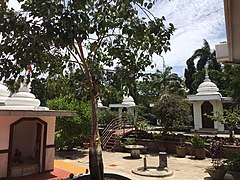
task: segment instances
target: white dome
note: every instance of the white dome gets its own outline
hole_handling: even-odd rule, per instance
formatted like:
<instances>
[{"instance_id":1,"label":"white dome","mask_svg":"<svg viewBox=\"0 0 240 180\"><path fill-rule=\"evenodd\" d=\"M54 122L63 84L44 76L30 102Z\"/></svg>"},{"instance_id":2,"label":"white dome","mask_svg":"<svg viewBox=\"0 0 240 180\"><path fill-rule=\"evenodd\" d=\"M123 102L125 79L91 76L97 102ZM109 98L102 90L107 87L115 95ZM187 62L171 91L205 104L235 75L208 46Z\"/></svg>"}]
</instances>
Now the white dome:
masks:
<instances>
[{"instance_id":1,"label":"white dome","mask_svg":"<svg viewBox=\"0 0 240 180\"><path fill-rule=\"evenodd\" d=\"M131 97L133 96L124 96L123 100L122 105L135 106L135 103L133 98Z\"/></svg>"},{"instance_id":2,"label":"white dome","mask_svg":"<svg viewBox=\"0 0 240 180\"><path fill-rule=\"evenodd\" d=\"M213 94L217 94L222 95L218 92L219 90L219 89L215 83L211 82L211 81L208 76L207 74L205 77L205 78L204 82L200 84L197 90L198 93L195 95L206 95Z\"/></svg>"},{"instance_id":3,"label":"white dome","mask_svg":"<svg viewBox=\"0 0 240 180\"><path fill-rule=\"evenodd\" d=\"M4 106L5 104L6 98L7 100L10 94L9 90L8 89L5 85L1 84L0 85L0 106Z\"/></svg>"},{"instance_id":4,"label":"white dome","mask_svg":"<svg viewBox=\"0 0 240 180\"><path fill-rule=\"evenodd\" d=\"M11 94L10 93L8 89L5 85L1 84L0 85L0 97L7 97Z\"/></svg>"},{"instance_id":5,"label":"white dome","mask_svg":"<svg viewBox=\"0 0 240 180\"><path fill-rule=\"evenodd\" d=\"M13 94L11 98L6 99L5 104L7 106L29 106L34 107L34 108L39 106L40 104L40 100L36 99L35 95L31 93L25 81L22 86L17 93Z\"/></svg>"}]
</instances>

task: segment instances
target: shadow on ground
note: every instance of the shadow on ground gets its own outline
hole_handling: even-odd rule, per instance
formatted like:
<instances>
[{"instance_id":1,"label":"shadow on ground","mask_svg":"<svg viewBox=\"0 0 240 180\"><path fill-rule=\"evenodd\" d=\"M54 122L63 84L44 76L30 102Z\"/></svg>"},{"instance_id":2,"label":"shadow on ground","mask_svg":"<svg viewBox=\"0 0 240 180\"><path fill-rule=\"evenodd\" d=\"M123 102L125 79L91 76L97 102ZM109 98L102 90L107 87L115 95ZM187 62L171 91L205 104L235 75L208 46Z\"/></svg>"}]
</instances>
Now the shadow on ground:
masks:
<instances>
[{"instance_id":1,"label":"shadow on ground","mask_svg":"<svg viewBox=\"0 0 240 180\"><path fill-rule=\"evenodd\" d=\"M57 151L55 154L55 159L68 159L75 160L79 158L82 158L88 156L88 152L87 151L77 150L69 150L71 151L67 150L69 151L65 150L61 150L63 151Z\"/></svg>"},{"instance_id":2,"label":"shadow on ground","mask_svg":"<svg viewBox=\"0 0 240 180\"><path fill-rule=\"evenodd\" d=\"M133 158L130 156L126 156L122 157L123 159L132 160L141 159L142 157L141 156L138 158Z\"/></svg>"}]
</instances>

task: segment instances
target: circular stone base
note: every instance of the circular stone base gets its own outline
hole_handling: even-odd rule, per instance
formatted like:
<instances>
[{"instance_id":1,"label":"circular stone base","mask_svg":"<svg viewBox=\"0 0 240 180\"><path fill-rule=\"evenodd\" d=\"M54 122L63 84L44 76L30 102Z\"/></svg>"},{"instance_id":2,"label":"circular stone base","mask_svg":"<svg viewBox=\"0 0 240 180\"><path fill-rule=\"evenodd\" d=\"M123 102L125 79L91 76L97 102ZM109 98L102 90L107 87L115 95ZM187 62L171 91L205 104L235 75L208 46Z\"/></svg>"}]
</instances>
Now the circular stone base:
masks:
<instances>
[{"instance_id":1,"label":"circular stone base","mask_svg":"<svg viewBox=\"0 0 240 180\"><path fill-rule=\"evenodd\" d=\"M169 170L168 168L160 169L157 167L153 167L149 166L145 171L144 168L145 167L141 167L133 168L132 171L133 173L138 175L152 177L165 177L173 175L173 171Z\"/></svg>"}]
</instances>

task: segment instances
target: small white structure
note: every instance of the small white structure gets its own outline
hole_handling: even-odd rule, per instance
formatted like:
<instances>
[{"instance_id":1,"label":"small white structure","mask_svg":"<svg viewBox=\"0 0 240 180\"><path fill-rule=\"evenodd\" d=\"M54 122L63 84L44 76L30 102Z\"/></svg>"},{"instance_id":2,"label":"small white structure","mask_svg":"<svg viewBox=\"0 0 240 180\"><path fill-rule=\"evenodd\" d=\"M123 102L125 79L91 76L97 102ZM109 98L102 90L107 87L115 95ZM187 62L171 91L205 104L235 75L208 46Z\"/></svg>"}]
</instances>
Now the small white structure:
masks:
<instances>
[{"instance_id":1,"label":"small white structure","mask_svg":"<svg viewBox=\"0 0 240 180\"><path fill-rule=\"evenodd\" d=\"M137 116L136 105L133 98L131 97L133 96L124 95L123 98L123 100L121 104L109 104L109 108L114 109L118 109L118 111L120 115L124 112L127 112L135 117Z\"/></svg>"},{"instance_id":2,"label":"small white structure","mask_svg":"<svg viewBox=\"0 0 240 180\"><path fill-rule=\"evenodd\" d=\"M46 107L40 107L40 101L31 93L25 82L17 93L13 94L12 97L8 97L10 93L5 85L0 85L0 157L0 179L23 176L33 174L37 174L54 170L54 161L55 149L54 140L56 116L72 116L76 113L61 111L54 111L50 110Z\"/></svg>"},{"instance_id":3,"label":"small white structure","mask_svg":"<svg viewBox=\"0 0 240 180\"><path fill-rule=\"evenodd\" d=\"M108 109L108 107L103 105L101 100L102 99L98 98L97 103L97 107L98 111L102 111Z\"/></svg>"},{"instance_id":4,"label":"small white structure","mask_svg":"<svg viewBox=\"0 0 240 180\"><path fill-rule=\"evenodd\" d=\"M215 113L223 110L223 103L226 102L230 102L232 98L228 97L222 97L222 95L218 92L219 90L217 86L210 80L208 75L207 68L206 69L206 73L204 82L200 84L197 90L197 94L195 95L191 95L187 96L187 98L193 105L193 112L194 126L194 130L209 129L220 131L224 131L224 124L212 120L203 114L210 114Z\"/></svg>"}]
</instances>

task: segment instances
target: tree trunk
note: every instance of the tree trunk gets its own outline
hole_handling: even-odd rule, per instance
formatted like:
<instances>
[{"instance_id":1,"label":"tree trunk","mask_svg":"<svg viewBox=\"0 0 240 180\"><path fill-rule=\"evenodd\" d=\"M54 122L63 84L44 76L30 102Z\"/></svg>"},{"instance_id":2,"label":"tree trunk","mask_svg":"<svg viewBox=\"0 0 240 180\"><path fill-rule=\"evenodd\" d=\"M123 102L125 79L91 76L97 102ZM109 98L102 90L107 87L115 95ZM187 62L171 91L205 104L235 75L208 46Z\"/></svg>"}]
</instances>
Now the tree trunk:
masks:
<instances>
[{"instance_id":1,"label":"tree trunk","mask_svg":"<svg viewBox=\"0 0 240 180\"><path fill-rule=\"evenodd\" d=\"M91 93L91 99L92 117L92 126L90 143L89 154L89 162L90 174L91 180L103 180L103 167L102 152L100 139L98 125L97 118L97 114L96 99L92 92Z\"/></svg>"}]
</instances>

